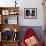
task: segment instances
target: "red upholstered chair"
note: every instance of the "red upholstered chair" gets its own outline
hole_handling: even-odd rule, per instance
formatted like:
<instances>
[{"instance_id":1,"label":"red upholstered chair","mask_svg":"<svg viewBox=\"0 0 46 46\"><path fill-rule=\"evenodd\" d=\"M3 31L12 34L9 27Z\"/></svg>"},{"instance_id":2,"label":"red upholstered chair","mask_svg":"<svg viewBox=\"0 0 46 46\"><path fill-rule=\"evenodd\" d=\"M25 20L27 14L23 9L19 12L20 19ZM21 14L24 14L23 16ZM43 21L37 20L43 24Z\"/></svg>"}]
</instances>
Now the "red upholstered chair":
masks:
<instances>
[{"instance_id":1,"label":"red upholstered chair","mask_svg":"<svg viewBox=\"0 0 46 46\"><path fill-rule=\"evenodd\" d=\"M34 37L36 38L37 42L38 43L33 46L41 46L41 45L37 39L36 36L37 38L37 36L33 29L32 28L28 28L24 35L24 37L22 39L21 46L27 46L26 42L24 41L27 39L28 39L33 36Z\"/></svg>"}]
</instances>

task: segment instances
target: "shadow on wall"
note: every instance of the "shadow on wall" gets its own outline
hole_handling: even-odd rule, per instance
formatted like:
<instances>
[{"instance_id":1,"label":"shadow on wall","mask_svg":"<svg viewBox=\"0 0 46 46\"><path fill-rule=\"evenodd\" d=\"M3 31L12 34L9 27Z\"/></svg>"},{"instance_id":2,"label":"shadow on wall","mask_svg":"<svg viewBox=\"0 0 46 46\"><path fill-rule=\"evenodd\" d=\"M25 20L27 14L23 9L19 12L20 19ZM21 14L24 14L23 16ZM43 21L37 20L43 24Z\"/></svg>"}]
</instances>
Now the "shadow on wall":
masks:
<instances>
[{"instance_id":1,"label":"shadow on wall","mask_svg":"<svg viewBox=\"0 0 46 46\"><path fill-rule=\"evenodd\" d=\"M42 34L43 31L41 26L21 26L20 29L19 33L19 37L20 43L22 39L26 30L29 28L32 28L37 34L38 38L41 43L43 43L43 35L42 37L43 33Z\"/></svg>"}]
</instances>

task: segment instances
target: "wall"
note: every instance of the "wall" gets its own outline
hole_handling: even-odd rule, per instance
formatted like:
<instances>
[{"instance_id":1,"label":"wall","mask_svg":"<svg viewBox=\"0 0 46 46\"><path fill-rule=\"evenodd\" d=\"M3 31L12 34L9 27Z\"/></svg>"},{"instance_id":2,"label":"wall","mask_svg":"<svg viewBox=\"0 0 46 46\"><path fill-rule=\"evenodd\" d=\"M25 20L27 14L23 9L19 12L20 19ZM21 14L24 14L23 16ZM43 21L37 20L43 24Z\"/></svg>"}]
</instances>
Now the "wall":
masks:
<instances>
[{"instance_id":1,"label":"wall","mask_svg":"<svg viewBox=\"0 0 46 46\"><path fill-rule=\"evenodd\" d=\"M22 1L18 0L17 1L18 4L16 5L20 7L19 12L19 16L20 14L19 19L19 24L22 26L43 26L43 11L42 0L20 0ZM37 19L24 19L24 8L37 8ZM11 6L15 6L15 5L14 1L16 0L8 0L10 1L6 0L0 0L0 6L4 7L5 5L5 7L9 6L7 7ZM11 16L11 18L12 18L12 17ZM10 19L9 18L9 20L10 20Z\"/></svg>"},{"instance_id":2,"label":"wall","mask_svg":"<svg viewBox=\"0 0 46 46\"><path fill-rule=\"evenodd\" d=\"M21 7L22 11L21 9L20 14L21 15L19 19L21 24L23 26L43 26L43 11L42 0L24 0L24 5ZM24 8L37 8L37 19L24 19ZM21 21L20 19L21 17ZM22 22L23 23L21 23L21 22Z\"/></svg>"}]
</instances>

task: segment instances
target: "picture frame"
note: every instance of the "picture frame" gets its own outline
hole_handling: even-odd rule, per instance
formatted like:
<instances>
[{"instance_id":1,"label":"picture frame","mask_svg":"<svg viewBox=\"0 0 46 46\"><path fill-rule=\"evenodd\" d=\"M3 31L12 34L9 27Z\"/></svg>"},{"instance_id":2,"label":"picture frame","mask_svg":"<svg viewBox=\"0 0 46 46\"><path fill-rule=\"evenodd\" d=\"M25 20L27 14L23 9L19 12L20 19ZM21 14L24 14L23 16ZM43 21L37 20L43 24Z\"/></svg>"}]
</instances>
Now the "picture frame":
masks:
<instances>
[{"instance_id":1,"label":"picture frame","mask_svg":"<svg viewBox=\"0 0 46 46\"><path fill-rule=\"evenodd\" d=\"M2 10L2 15L9 15L9 10Z\"/></svg>"},{"instance_id":2,"label":"picture frame","mask_svg":"<svg viewBox=\"0 0 46 46\"><path fill-rule=\"evenodd\" d=\"M24 8L24 19L36 19L37 17L37 8Z\"/></svg>"}]
</instances>

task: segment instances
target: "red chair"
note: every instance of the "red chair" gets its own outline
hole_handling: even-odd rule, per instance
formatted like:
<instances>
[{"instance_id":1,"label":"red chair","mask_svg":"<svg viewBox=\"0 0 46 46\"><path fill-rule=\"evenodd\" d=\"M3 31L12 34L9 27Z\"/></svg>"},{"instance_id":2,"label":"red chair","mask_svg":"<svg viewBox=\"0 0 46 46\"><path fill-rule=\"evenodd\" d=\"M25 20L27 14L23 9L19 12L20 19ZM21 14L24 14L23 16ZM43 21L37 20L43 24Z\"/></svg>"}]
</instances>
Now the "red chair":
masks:
<instances>
[{"instance_id":1,"label":"red chair","mask_svg":"<svg viewBox=\"0 0 46 46\"><path fill-rule=\"evenodd\" d=\"M25 42L25 40L33 36L37 39L37 35L36 34L32 28L28 28L26 32L25 33L24 37L22 39L21 46L27 46ZM41 45L38 40L36 41L38 41L36 45L34 46L41 46Z\"/></svg>"}]
</instances>

